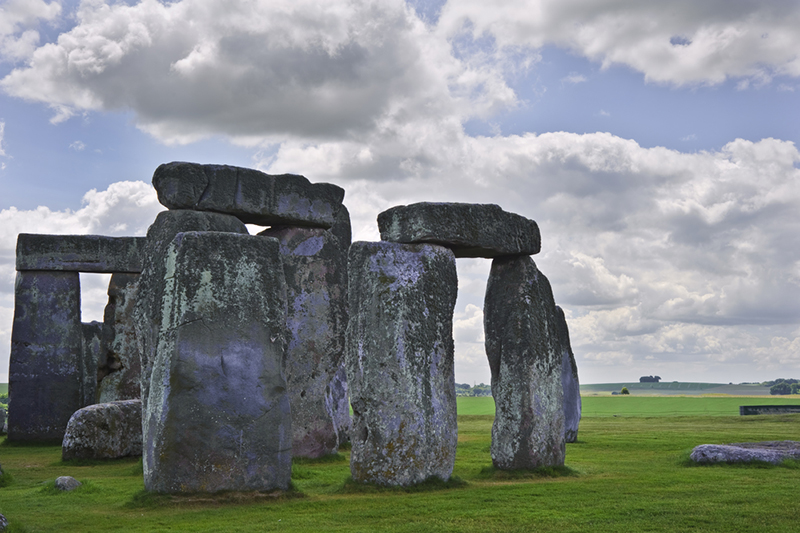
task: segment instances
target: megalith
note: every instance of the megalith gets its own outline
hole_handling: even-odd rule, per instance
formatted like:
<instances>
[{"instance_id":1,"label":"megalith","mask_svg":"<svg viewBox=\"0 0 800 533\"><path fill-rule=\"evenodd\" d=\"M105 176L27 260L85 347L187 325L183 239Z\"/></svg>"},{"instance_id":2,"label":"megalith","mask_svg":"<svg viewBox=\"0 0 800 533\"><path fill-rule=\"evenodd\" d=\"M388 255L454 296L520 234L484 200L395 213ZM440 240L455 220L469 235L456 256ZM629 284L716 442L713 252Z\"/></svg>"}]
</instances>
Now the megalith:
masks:
<instances>
[{"instance_id":1,"label":"megalith","mask_svg":"<svg viewBox=\"0 0 800 533\"><path fill-rule=\"evenodd\" d=\"M138 281L137 295L134 310L136 352L140 359L140 396L143 403L143 411L147 410L147 405L152 365L156 352L159 333L162 323L162 307L167 268L167 251L175 236L181 232L204 231L227 232L242 234L248 234L247 229L241 221L230 215L184 210L172 210L159 213L153 224L149 227L144 247L144 258L142 262L142 271Z\"/></svg>"},{"instance_id":2,"label":"megalith","mask_svg":"<svg viewBox=\"0 0 800 533\"><path fill-rule=\"evenodd\" d=\"M562 360L561 381L563 392L565 442L570 443L577 442L577 438L581 413L581 400L577 366L571 346L568 328L564 312L560 306L556 306L557 331Z\"/></svg>"},{"instance_id":3,"label":"megalith","mask_svg":"<svg viewBox=\"0 0 800 533\"><path fill-rule=\"evenodd\" d=\"M83 364L83 335L80 317L80 281L78 272L48 271L19 271L16 276L14 321L12 330L9 372L9 395L13 408L9 410L8 439L12 441L42 441L61 440L71 414L83 406L82 368Z\"/></svg>"},{"instance_id":4,"label":"megalith","mask_svg":"<svg viewBox=\"0 0 800 533\"><path fill-rule=\"evenodd\" d=\"M344 356L344 343L347 324L346 300L347 296L347 259L341 244L331 231L318 228L274 227L261 232L260 236L274 237L278 240L287 287L287 325L289 334L286 361L286 376L292 414L293 456L315 458L336 452L338 444L336 426L326 403L326 392Z\"/></svg>"},{"instance_id":5,"label":"megalith","mask_svg":"<svg viewBox=\"0 0 800 533\"><path fill-rule=\"evenodd\" d=\"M139 274L118 273L111 276L108 291L109 299L104 311L104 319L102 327L101 354L98 366L98 380L97 403L105 403L117 401L139 399L141 395L140 391L141 359L136 338L134 312L138 289Z\"/></svg>"},{"instance_id":6,"label":"megalith","mask_svg":"<svg viewBox=\"0 0 800 533\"><path fill-rule=\"evenodd\" d=\"M151 377L148 403L144 413L144 482L146 490L167 493L287 489L290 483L292 438L290 407L284 372L286 348L286 288L278 240L270 238L221 232L187 232L176 235L166 250L165 286L162 292L163 321Z\"/></svg>"},{"instance_id":7,"label":"megalith","mask_svg":"<svg viewBox=\"0 0 800 533\"><path fill-rule=\"evenodd\" d=\"M456 401L454 377L454 345L452 333L453 313L457 290L455 258L451 250L434 244L408 245L384 242L355 242L349 252L349 306L351 318L347 329L346 348L347 374L353 417L351 436L351 473L355 481L388 486L405 486L421 482L430 477L449 479L454 465L457 439Z\"/></svg>"},{"instance_id":8,"label":"megalith","mask_svg":"<svg viewBox=\"0 0 800 533\"><path fill-rule=\"evenodd\" d=\"M90 405L75 412L68 422L62 444L62 460L77 459L110 459L131 456L138 456L142 454L142 421L141 400L135 399Z\"/></svg>"},{"instance_id":9,"label":"megalith","mask_svg":"<svg viewBox=\"0 0 800 533\"><path fill-rule=\"evenodd\" d=\"M484 308L485 344L492 377L492 392L497 408L492 430L491 456L494 466L501 469L529 469L546 466L564 465L565 439L562 376L562 346L559 340L558 318L550 284L529 256L510 256L494 258L487 284Z\"/></svg>"},{"instance_id":10,"label":"megalith","mask_svg":"<svg viewBox=\"0 0 800 533\"><path fill-rule=\"evenodd\" d=\"M93 321L88 323L82 323L83 345L81 365L81 407L87 406L96 403L98 372L98 364L101 357L103 322Z\"/></svg>"}]
</instances>

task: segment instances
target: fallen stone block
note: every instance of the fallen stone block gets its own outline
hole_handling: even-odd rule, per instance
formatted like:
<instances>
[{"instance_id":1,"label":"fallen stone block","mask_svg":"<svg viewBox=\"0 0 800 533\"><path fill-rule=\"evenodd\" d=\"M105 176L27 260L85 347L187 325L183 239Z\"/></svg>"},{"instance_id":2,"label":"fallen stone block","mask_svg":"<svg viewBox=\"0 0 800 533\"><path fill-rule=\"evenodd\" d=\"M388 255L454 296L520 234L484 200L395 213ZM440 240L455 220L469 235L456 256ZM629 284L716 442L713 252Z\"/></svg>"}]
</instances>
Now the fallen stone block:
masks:
<instances>
[{"instance_id":1,"label":"fallen stone block","mask_svg":"<svg viewBox=\"0 0 800 533\"><path fill-rule=\"evenodd\" d=\"M14 408L9 411L9 441L61 441L70 415L83 406L82 370L83 364L83 335L80 317L80 282L78 272L23 271L17 273L15 292L15 307L11 341L9 372L9 399Z\"/></svg>"},{"instance_id":2,"label":"fallen stone block","mask_svg":"<svg viewBox=\"0 0 800 533\"><path fill-rule=\"evenodd\" d=\"M142 412L141 401L137 399L97 404L82 408L74 413L68 423L62 443L62 460L77 459L111 459L130 456L142 456Z\"/></svg>"},{"instance_id":3,"label":"fallen stone block","mask_svg":"<svg viewBox=\"0 0 800 533\"><path fill-rule=\"evenodd\" d=\"M136 337L135 320L135 307L138 291L139 274L113 274L110 279L108 291L109 300L104 311L104 319L102 327L101 356L97 370L98 382L97 403L103 403L140 398L141 358Z\"/></svg>"},{"instance_id":4,"label":"fallen stone block","mask_svg":"<svg viewBox=\"0 0 800 533\"><path fill-rule=\"evenodd\" d=\"M692 461L703 464L716 463L738 463L758 461L778 464L787 459L800 460L800 442L794 441L765 441L761 442L754 442L723 445L706 444L695 447L690 456Z\"/></svg>"},{"instance_id":5,"label":"fallen stone block","mask_svg":"<svg viewBox=\"0 0 800 533\"><path fill-rule=\"evenodd\" d=\"M258 235L276 238L280 244L281 259L287 285L287 300L288 306L287 323L289 335L286 362L286 376L292 414L293 456L315 458L337 452L337 432L331 415L326 407L326 391L343 359L345 334L348 318L346 306L347 294L347 256L339 241L331 231L315 228L273 227Z\"/></svg>"},{"instance_id":6,"label":"fallen stone block","mask_svg":"<svg viewBox=\"0 0 800 533\"><path fill-rule=\"evenodd\" d=\"M404 206L397 206L378 214L378 224L382 241L403 243L433 243L453 249L456 257L493 257L509 255L530 255L540 252L540 232L536 222L519 215L503 211L499 206L491 204L445 203L422 202Z\"/></svg>"},{"instance_id":7,"label":"fallen stone block","mask_svg":"<svg viewBox=\"0 0 800 533\"><path fill-rule=\"evenodd\" d=\"M497 408L492 430L491 456L495 467L501 469L531 469L539 467L563 465L565 454L565 429L562 380L562 345L559 338L557 313L549 282L529 256L494 258L487 285L484 307L485 342L492 378L492 393Z\"/></svg>"},{"instance_id":8,"label":"fallen stone block","mask_svg":"<svg viewBox=\"0 0 800 533\"><path fill-rule=\"evenodd\" d=\"M16 252L16 270L21 271L65 271L95 273L140 272L142 267L143 247L146 240L142 237L113 237L94 235L49 235L20 233L18 237Z\"/></svg>"},{"instance_id":9,"label":"fallen stone block","mask_svg":"<svg viewBox=\"0 0 800 533\"><path fill-rule=\"evenodd\" d=\"M153 183L161 203L170 209L187 209L218 212L236 216L245 223L267 226L281 225L306 226L328 228L333 225L344 196L344 190L336 185L324 183L311 184L304 176L290 174L270 175L256 170L224 165L205 165L183 162L174 162L160 165L154 173Z\"/></svg>"},{"instance_id":10,"label":"fallen stone block","mask_svg":"<svg viewBox=\"0 0 800 533\"><path fill-rule=\"evenodd\" d=\"M346 350L347 376L353 415L351 434L351 471L354 481L387 486L408 486L434 477L449 480L454 464L457 439L456 401L454 371L453 313L457 289L455 257L447 248L430 244L408 245L384 242L355 242L349 250L349 298L350 320L347 331Z\"/></svg>"},{"instance_id":11,"label":"fallen stone block","mask_svg":"<svg viewBox=\"0 0 800 533\"><path fill-rule=\"evenodd\" d=\"M563 392L565 442L570 443L577 442L577 438L581 413L581 399L577 365L571 347L568 328L564 312L560 307L556 305L557 331L562 358L561 381Z\"/></svg>"},{"instance_id":12,"label":"fallen stone block","mask_svg":"<svg viewBox=\"0 0 800 533\"><path fill-rule=\"evenodd\" d=\"M144 418L144 482L146 490L167 493L288 489L290 483L292 438L290 407L284 371L286 352L286 286L277 239L220 232L188 232L177 234L167 251L166 285L163 292L163 319Z\"/></svg>"}]
</instances>

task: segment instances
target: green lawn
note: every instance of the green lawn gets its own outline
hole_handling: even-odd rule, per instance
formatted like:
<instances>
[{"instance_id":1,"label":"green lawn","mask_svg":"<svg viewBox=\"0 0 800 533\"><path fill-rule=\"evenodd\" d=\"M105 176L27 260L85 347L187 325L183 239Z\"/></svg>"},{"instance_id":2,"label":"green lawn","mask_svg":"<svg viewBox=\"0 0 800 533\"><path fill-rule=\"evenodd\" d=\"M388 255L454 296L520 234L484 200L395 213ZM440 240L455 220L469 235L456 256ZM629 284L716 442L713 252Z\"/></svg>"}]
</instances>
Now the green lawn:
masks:
<instances>
[{"instance_id":1,"label":"green lawn","mask_svg":"<svg viewBox=\"0 0 800 533\"><path fill-rule=\"evenodd\" d=\"M478 414L492 408L491 398L459 398L459 446L454 474L464 482L463 487L415 492L384 490L355 490L344 482L349 476L348 453L324 462L295 462L292 479L299 495L279 498L257 494L234 494L175 498L143 494L139 460L126 459L84 466L61 463L59 447L20 447L0 443L0 464L14 479L0 490L0 512L11 520L11 531L427 531L538 531L549 532L596 531L796 531L800 507L796 493L800 475L798 462L779 467L747 466L691 467L684 462L690 449L698 444L763 440L800 439L800 415L728 417L730 405L753 402L753 398L640 398L634 397L585 398L578 443L567 445L567 465L573 474L553 477L495 472L489 454L492 415ZM87 485L74 493L56 493L48 486L58 475L72 475Z\"/></svg>"}]
</instances>

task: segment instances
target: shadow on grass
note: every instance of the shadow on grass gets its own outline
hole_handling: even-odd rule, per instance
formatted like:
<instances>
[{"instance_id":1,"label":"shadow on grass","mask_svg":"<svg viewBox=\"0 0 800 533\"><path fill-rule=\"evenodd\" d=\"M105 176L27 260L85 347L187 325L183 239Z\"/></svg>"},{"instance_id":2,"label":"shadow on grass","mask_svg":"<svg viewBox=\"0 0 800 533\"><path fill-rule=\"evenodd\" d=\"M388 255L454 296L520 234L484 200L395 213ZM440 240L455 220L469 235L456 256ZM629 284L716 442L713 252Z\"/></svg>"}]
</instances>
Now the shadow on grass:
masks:
<instances>
[{"instance_id":1,"label":"shadow on grass","mask_svg":"<svg viewBox=\"0 0 800 533\"><path fill-rule=\"evenodd\" d=\"M292 465L312 465L336 463L341 463L349 461L347 457L339 453L335 453L322 456L318 458L292 457Z\"/></svg>"},{"instance_id":2,"label":"shadow on grass","mask_svg":"<svg viewBox=\"0 0 800 533\"><path fill-rule=\"evenodd\" d=\"M367 494L390 493L411 493L428 492L446 490L464 488L468 486L467 482L458 477L454 476L447 481L437 477L431 477L420 483L403 487L382 486L369 483L361 483L354 481L351 476L345 480L341 489L336 492L348 494Z\"/></svg>"},{"instance_id":3,"label":"shadow on grass","mask_svg":"<svg viewBox=\"0 0 800 533\"><path fill-rule=\"evenodd\" d=\"M75 459L61 460L51 463L50 466L58 467L62 466L77 467L82 467L105 466L123 464L130 464L134 466L137 464L141 465L142 461L141 457L124 457L120 458L98 459ZM140 468L138 473L142 473L143 469Z\"/></svg>"},{"instance_id":4,"label":"shadow on grass","mask_svg":"<svg viewBox=\"0 0 800 533\"><path fill-rule=\"evenodd\" d=\"M505 480L539 479L546 478L576 477L580 476L579 472L567 466L540 467L533 469L521 469L507 470L499 469L493 466L489 466L481 469L477 477L479 479L500 481Z\"/></svg>"},{"instance_id":5,"label":"shadow on grass","mask_svg":"<svg viewBox=\"0 0 800 533\"><path fill-rule=\"evenodd\" d=\"M10 441L7 437L0 443L0 447L25 448L38 448L58 446L60 448L63 442L59 440L39 441Z\"/></svg>"},{"instance_id":6,"label":"shadow on grass","mask_svg":"<svg viewBox=\"0 0 800 533\"><path fill-rule=\"evenodd\" d=\"M175 506L176 507L208 507L284 501L294 499L305 498L305 494L297 490L291 483L287 491L280 490L268 491L222 491L214 493L201 493L169 494L150 492L142 490L134 494L130 501L125 504L124 508L135 509L143 509Z\"/></svg>"}]
</instances>

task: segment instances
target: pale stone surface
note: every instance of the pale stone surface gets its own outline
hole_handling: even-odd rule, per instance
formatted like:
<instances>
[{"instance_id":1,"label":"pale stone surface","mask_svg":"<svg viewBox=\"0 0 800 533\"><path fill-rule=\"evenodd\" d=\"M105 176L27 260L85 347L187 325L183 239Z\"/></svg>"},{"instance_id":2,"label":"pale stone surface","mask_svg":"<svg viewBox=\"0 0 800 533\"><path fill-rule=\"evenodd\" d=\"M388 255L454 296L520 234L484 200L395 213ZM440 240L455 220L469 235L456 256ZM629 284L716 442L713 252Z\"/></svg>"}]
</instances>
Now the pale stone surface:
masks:
<instances>
[{"instance_id":1,"label":"pale stone surface","mask_svg":"<svg viewBox=\"0 0 800 533\"><path fill-rule=\"evenodd\" d=\"M8 526L8 522L5 516L1 514L0 515L0 532L2 532L6 531ZM2 471L0 469L0 475L2 475Z\"/></svg>"},{"instance_id":2,"label":"pale stone surface","mask_svg":"<svg viewBox=\"0 0 800 533\"><path fill-rule=\"evenodd\" d=\"M147 410L148 395L153 361L155 356L159 334L162 323L162 307L167 267L167 250L176 235L181 232L200 231L215 231L248 234L247 229L241 221L230 215L183 210L173 210L160 212L148 230L142 272L138 282L138 288L134 311L135 335L137 346L137 353L140 358L140 397L143 403L143 411Z\"/></svg>"},{"instance_id":3,"label":"pale stone surface","mask_svg":"<svg viewBox=\"0 0 800 533\"><path fill-rule=\"evenodd\" d=\"M141 401L136 399L97 404L85 407L75 412L69 420L62 443L62 460L77 459L110 459L131 456L138 456L142 454L142 418Z\"/></svg>"},{"instance_id":4,"label":"pale stone surface","mask_svg":"<svg viewBox=\"0 0 800 533\"><path fill-rule=\"evenodd\" d=\"M549 282L529 256L494 258L487 285L484 309L486 351L492 375L492 393L497 407L492 432L491 456L494 466L501 469L527 469L564 464L565 438L562 375L562 353L557 327L556 308Z\"/></svg>"},{"instance_id":5,"label":"pale stone surface","mask_svg":"<svg viewBox=\"0 0 800 533\"><path fill-rule=\"evenodd\" d=\"M74 478L70 476L59 476L55 481L55 487L62 491L71 491L81 486L83 484Z\"/></svg>"},{"instance_id":6,"label":"pale stone surface","mask_svg":"<svg viewBox=\"0 0 800 533\"><path fill-rule=\"evenodd\" d=\"M286 376L292 413L293 456L313 458L337 452L337 431L326 405L326 391L343 358L345 332L348 320L346 308L347 288L347 269L346 256L339 241L331 231L315 228L273 227L258 235L278 238L287 287L288 316L287 321L289 335L287 351Z\"/></svg>"},{"instance_id":7,"label":"pale stone surface","mask_svg":"<svg viewBox=\"0 0 800 533\"><path fill-rule=\"evenodd\" d=\"M103 326L103 322L93 321L89 323L82 323L83 343L81 366L81 395L82 399L81 404L82 407L96 403L98 371L98 362L101 356L101 342Z\"/></svg>"},{"instance_id":8,"label":"pale stone surface","mask_svg":"<svg viewBox=\"0 0 800 533\"><path fill-rule=\"evenodd\" d=\"M343 356L339 366L326 390L325 399L326 409L333 422L334 429L337 436L337 447L342 445L350 441L351 422L348 386L346 372L346 362Z\"/></svg>"},{"instance_id":9,"label":"pale stone surface","mask_svg":"<svg viewBox=\"0 0 800 533\"><path fill-rule=\"evenodd\" d=\"M140 398L141 357L139 353L136 336L134 311L138 290L139 274L113 274L110 280L108 291L109 301L105 308L102 336L101 357L98 367L98 385L97 402L101 403Z\"/></svg>"},{"instance_id":10,"label":"pale stone surface","mask_svg":"<svg viewBox=\"0 0 800 533\"><path fill-rule=\"evenodd\" d=\"M451 248L457 257L494 257L508 255L530 255L540 252L541 239L537 223L520 215L503 211L499 206L492 204L446 203L422 202L405 206L397 206L378 214L378 224L382 240L403 243L434 243Z\"/></svg>"},{"instance_id":11,"label":"pale stone surface","mask_svg":"<svg viewBox=\"0 0 800 533\"><path fill-rule=\"evenodd\" d=\"M201 211L211 211L234 215L244 222L266 226L279 225L306 226L328 228L334 224L336 215L344 196L344 190L336 185L324 183L311 183L303 176L289 174L271 175L252 169L223 165L205 165L183 162L173 162L160 165L154 173L153 184L157 191L160 202L170 209L191 209Z\"/></svg>"},{"instance_id":12,"label":"pale stone surface","mask_svg":"<svg viewBox=\"0 0 800 533\"><path fill-rule=\"evenodd\" d=\"M565 438L565 442L570 443L577 442L577 438L581 413L581 399L577 365L572 350L569 336L569 332L564 312L560 307L556 305L557 330L562 359L561 382L563 391Z\"/></svg>"},{"instance_id":13,"label":"pale stone surface","mask_svg":"<svg viewBox=\"0 0 800 533\"><path fill-rule=\"evenodd\" d=\"M407 486L435 476L447 481L451 475L455 458L457 430L452 327L457 288L455 257L449 249L433 245L407 245L384 242L355 242L349 250L349 300L351 319L348 325L346 347L347 373L351 404L354 412L351 434L351 473L355 481L391 486Z\"/></svg>"},{"instance_id":14,"label":"pale stone surface","mask_svg":"<svg viewBox=\"0 0 800 533\"><path fill-rule=\"evenodd\" d=\"M83 336L80 318L80 285L78 272L25 271L17 273L15 292L15 308L11 342L9 373L9 398L13 407L9 414L9 441L61 441L70 415L83 406L82 379Z\"/></svg>"},{"instance_id":15,"label":"pale stone surface","mask_svg":"<svg viewBox=\"0 0 800 533\"><path fill-rule=\"evenodd\" d=\"M140 272L145 239L141 237L113 237L94 235L57 235L27 234L21 233L18 238L16 252L16 267L17 271L32 270L36 271L47 270L101 273L130 272Z\"/></svg>"},{"instance_id":16,"label":"pale stone surface","mask_svg":"<svg viewBox=\"0 0 800 533\"><path fill-rule=\"evenodd\" d=\"M168 493L287 489L290 481L292 440L290 407L284 372L286 348L286 288L277 240L264 237L215 232L188 232L177 234L167 250L166 285L163 292L163 321L144 420L144 483L147 490Z\"/></svg>"},{"instance_id":17,"label":"pale stone surface","mask_svg":"<svg viewBox=\"0 0 800 533\"><path fill-rule=\"evenodd\" d=\"M787 459L800 460L800 442L794 441L764 441L762 442L738 443L726 445L718 445L710 444L700 445L694 448L690 456L693 461L703 464L710 463L736 463L758 461L768 462L776 465Z\"/></svg>"}]
</instances>

